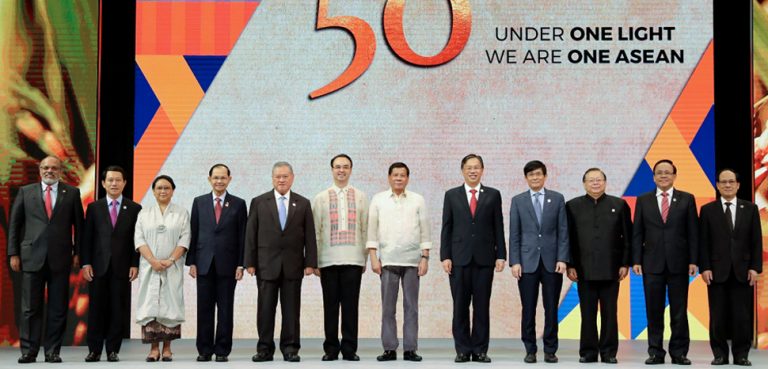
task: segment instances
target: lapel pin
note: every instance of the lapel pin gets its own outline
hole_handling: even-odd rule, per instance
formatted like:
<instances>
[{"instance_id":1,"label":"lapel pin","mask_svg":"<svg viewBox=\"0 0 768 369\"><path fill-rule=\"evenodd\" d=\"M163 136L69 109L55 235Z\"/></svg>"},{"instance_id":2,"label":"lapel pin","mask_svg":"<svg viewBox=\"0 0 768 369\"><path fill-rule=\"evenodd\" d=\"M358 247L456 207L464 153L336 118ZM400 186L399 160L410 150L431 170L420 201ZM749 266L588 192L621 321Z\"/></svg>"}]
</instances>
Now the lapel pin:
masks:
<instances>
[{"instance_id":1,"label":"lapel pin","mask_svg":"<svg viewBox=\"0 0 768 369\"><path fill-rule=\"evenodd\" d=\"M744 208L744 205L740 205L740 208Z\"/></svg>"},{"instance_id":2,"label":"lapel pin","mask_svg":"<svg viewBox=\"0 0 768 369\"><path fill-rule=\"evenodd\" d=\"M123 206L123 209L127 209L127 206Z\"/></svg>"},{"instance_id":3,"label":"lapel pin","mask_svg":"<svg viewBox=\"0 0 768 369\"><path fill-rule=\"evenodd\" d=\"M66 193L67 192L66 189L62 189L62 193Z\"/></svg>"},{"instance_id":4,"label":"lapel pin","mask_svg":"<svg viewBox=\"0 0 768 369\"><path fill-rule=\"evenodd\" d=\"M675 202L678 200L675 198L673 198L672 201Z\"/></svg>"},{"instance_id":5,"label":"lapel pin","mask_svg":"<svg viewBox=\"0 0 768 369\"><path fill-rule=\"evenodd\" d=\"M547 199L547 202L550 203L551 203L551 199Z\"/></svg>"},{"instance_id":6,"label":"lapel pin","mask_svg":"<svg viewBox=\"0 0 768 369\"><path fill-rule=\"evenodd\" d=\"M293 205L291 206L296 207L296 203L295 202L291 204Z\"/></svg>"},{"instance_id":7,"label":"lapel pin","mask_svg":"<svg viewBox=\"0 0 768 369\"><path fill-rule=\"evenodd\" d=\"M613 212L615 212L615 209L613 208L610 210Z\"/></svg>"},{"instance_id":8,"label":"lapel pin","mask_svg":"<svg viewBox=\"0 0 768 369\"><path fill-rule=\"evenodd\" d=\"M229 206L229 202L225 202L225 205L223 206L228 207Z\"/></svg>"},{"instance_id":9,"label":"lapel pin","mask_svg":"<svg viewBox=\"0 0 768 369\"><path fill-rule=\"evenodd\" d=\"M481 193L485 191L481 188L480 191Z\"/></svg>"}]
</instances>

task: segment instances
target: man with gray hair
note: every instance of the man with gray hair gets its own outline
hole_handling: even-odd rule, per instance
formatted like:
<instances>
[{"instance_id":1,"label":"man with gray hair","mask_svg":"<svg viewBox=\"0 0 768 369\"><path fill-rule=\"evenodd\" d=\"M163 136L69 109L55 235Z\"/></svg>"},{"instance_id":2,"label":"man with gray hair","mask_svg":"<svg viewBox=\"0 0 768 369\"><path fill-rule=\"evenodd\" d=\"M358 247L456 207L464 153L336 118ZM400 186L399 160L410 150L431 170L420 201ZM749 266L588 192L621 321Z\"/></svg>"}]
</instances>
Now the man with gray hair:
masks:
<instances>
[{"instance_id":1,"label":"man with gray hair","mask_svg":"<svg viewBox=\"0 0 768 369\"><path fill-rule=\"evenodd\" d=\"M299 362L301 288L302 278L315 272L317 268L317 252L314 223L310 201L302 196L291 191L294 175L291 165L286 162L278 162L273 165L272 172L273 189L252 199L246 229L244 263L249 273L257 277L258 294L257 309L257 327L259 338L256 355L251 358L255 362L272 361L275 349L274 336L275 315L278 297L281 303L282 322L280 340L280 349L286 362Z\"/></svg>"}]
</instances>

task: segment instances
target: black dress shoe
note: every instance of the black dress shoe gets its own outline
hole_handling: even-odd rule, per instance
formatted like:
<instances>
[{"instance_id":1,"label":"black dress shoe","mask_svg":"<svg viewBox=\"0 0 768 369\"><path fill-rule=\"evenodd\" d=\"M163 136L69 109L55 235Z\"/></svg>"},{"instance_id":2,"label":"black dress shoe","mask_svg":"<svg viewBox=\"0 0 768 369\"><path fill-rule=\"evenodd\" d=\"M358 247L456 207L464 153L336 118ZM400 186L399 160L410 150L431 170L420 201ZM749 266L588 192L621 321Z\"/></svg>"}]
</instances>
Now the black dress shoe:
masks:
<instances>
[{"instance_id":1,"label":"black dress shoe","mask_svg":"<svg viewBox=\"0 0 768 369\"><path fill-rule=\"evenodd\" d=\"M85 357L84 361L87 362L99 362L100 360L101 354L98 354L94 352L89 352L87 356Z\"/></svg>"},{"instance_id":2,"label":"black dress shoe","mask_svg":"<svg viewBox=\"0 0 768 369\"><path fill-rule=\"evenodd\" d=\"M332 355L334 354L324 354L321 360L324 361L334 361L338 359L338 354Z\"/></svg>"},{"instance_id":3,"label":"black dress shoe","mask_svg":"<svg viewBox=\"0 0 768 369\"><path fill-rule=\"evenodd\" d=\"M597 357L591 356L581 356L579 359L579 363L592 363L597 362Z\"/></svg>"},{"instance_id":4,"label":"black dress shoe","mask_svg":"<svg viewBox=\"0 0 768 369\"><path fill-rule=\"evenodd\" d=\"M343 360L348 361L360 361L360 359L358 355L353 353L354 354L343 355Z\"/></svg>"},{"instance_id":5,"label":"black dress shoe","mask_svg":"<svg viewBox=\"0 0 768 369\"><path fill-rule=\"evenodd\" d=\"M228 362L228 356L226 355L216 355L215 361L218 362Z\"/></svg>"},{"instance_id":6,"label":"black dress shoe","mask_svg":"<svg viewBox=\"0 0 768 369\"><path fill-rule=\"evenodd\" d=\"M558 361L556 354L552 353L545 353L544 361L547 363L557 363Z\"/></svg>"},{"instance_id":7,"label":"black dress shoe","mask_svg":"<svg viewBox=\"0 0 768 369\"><path fill-rule=\"evenodd\" d=\"M165 356L167 355L162 355L161 360L161 361L166 362L172 362L173 360L173 354L171 353L172 354Z\"/></svg>"},{"instance_id":8,"label":"black dress shoe","mask_svg":"<svg viewBox=\"0 0 768 369\"><path fill-rule=\"evenodd\" d=\"M110 362L119 362L119 357L117 352L109 352L107 357L107 361Z\"/></svg>"},{"instance_id":9,"label":"black dress shoe","mask_svg":"<svg viewBox=\"0 0 768 369\"><path fill-rule=\"evenodd\" d=\"M54 353L50 354L47 354L45 360L45 362L52 363L62 363L62 360L59 353Z\"/></svg>"},{"instance_id":10,"label":"black dress shoe","mask_svg":"<svg viewBox=\"0 0 768 369\"><path fill-rule=\"evenodd\" d=\"M469 362L470 358L468 354L461 353L457 353L456 357L454 361L454 362L459 363Z\"/></svg>"},{"instance_id":11,"label":"black dress shoe","mask_svg":"<svg viewBox=\"0 0 768 369\"><path fill-rule=\"evenodd\" d=\"M728 364L728 360L726 358L722 357L715 357L711 362L710 364L713 365L726 365Z\"/></svg>"},{"instance_id":12,"label":"black dress shoe","mask_svg":"<svg viewBox=\"0 0 768 369\"><path fill-rule=\"evenodd\" d=\"M287 362L300 362L300 356L296 353L286 353L288 354L284 354L284 361Z\"/></svg>"},{"instance_id":13,"label":"black dress shoe","mask_svg":"<svg viewBox=\"0 0 768 369\"><path fill-rule=\"evenodd\" d=\"M196 361L201 362L207 362L211 361L212 357L213 356L209 354L206 354L202 355L198 355L196 359Z\"/></svg>"},{"instance_id":14,"label":"black dress shoe","mask_svg":"<svg viewBox=\"0 0 768 369\"><path fill-rule=\"evenodd\" d=\"M403 360L417 362L422 361L422 357L419 355L414 351L405 351L403 355Z\"/></svg>"},{"instance_id":15,"label":"black dress shoe","mask_svg":"<svg viewBox=\"0 0 768 369\"><path fill-rule=\"evenodd\" d=\"M691 365L691 361L686 357L684 356L676 357L672 356L671 359L672 364L683 365Z\"/></svg>"},{"instance_id":16,"label":"black dress shoe","mask_svg":"<svg viewBox=\"0 0 768 369\"><path fill-rule=\"evenodd\" d=\"M252 356L252 361L255 362L262 362L271 361L273 360L273 356L265 352L258 352L258 353Z\"/></svg>"},{"instance_id":17,"label":"black dress shoe","mask_svg":"<svg viewBox=\"0 0 768 369\"><path fill-rule=\"evenodd\" d=\"M734 365L745 366L752 366L752 363L745 357L741 357L743 358L734 359Z\"/></svg>"},{"instance_id":18,"label":"black dress shoe","mask_svg":"<svg viewBox=\"0 0 768 369\"><path fill-rule=\"evenodd\" d=\"M21 364L32 363L36 362L36 360L37 354L31 354L27 353L29 354L23 354L20 358L19 356L18 363Z\"/></svg>"},{"instance_id":19,"label":"black dress shoe","mask_svg":"<svg viewBox=\"0 0 768 369\"><path fill-rule=\"evenodd\" d=\"M651 355L646 359L645 364L647 365L651 365L664 364L664 356Z\"/></svg>"},{"instance_id":20,"label":"black dress shoe","mask_svg":"<svg viewBox=\"0 0 768 369\"><path fill-rule=\"evenodd\" d=\"M377 356L377 361L392 361L397 359L397 356L396 351L392 350L385 350L382 355Z\"/></svg>"},{"instance_id":21,"label":"black dress shoe","mask_svg":"<svg viewBox=\"0 0 768 369\"><path fill-rule=\"evenodd\" d=\"M524 359L524 362L527 363L535 363L537 362L536 353L527 353Z\"/></svg>"},{"instance_id":22,"label":"black dress shoe","mask_svg":"<svg viewBox=\"0 0 768 369\"><path fill-rule=\"evenodd\" d=\"M603 363L612 364L617 364L618 362L616 358L617 357L610 356L612 357L604 357L601 359Z\"/></svg>"},{"instance_id":23,"label":"black dress shoe","mask_svg":"<svg viewBox=\"0 0 768 369\"><path fill-rule=\"evenodd\" d=\"M485 363L489 363L491 362L491 358L486 355L488 354L484 353L479 353L481 354L472 354L472 361L477 362Z\"/></svg>"}]
</instances>

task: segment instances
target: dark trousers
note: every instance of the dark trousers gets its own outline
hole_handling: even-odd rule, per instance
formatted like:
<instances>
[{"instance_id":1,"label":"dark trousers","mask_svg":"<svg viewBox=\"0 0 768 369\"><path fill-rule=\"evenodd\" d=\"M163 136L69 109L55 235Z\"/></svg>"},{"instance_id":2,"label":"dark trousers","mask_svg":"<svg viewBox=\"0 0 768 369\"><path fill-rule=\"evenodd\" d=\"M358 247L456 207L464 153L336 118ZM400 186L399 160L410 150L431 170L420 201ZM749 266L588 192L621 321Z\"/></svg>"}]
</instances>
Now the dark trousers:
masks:
<instances>
[{"instance_id":1,"label":"dark trousers","mask_svg":"<svg viewBox=\"0 0 768 369\"><path fill-rule=\"evenodd\" d=\"M234 296L237 280L232 276L219 276L216 271L215 262L212 261L207 275L197 275L197 333L196 344L199 355L207 355L228 356L232 348L233 322ZM216 328L214 333L214 322L216 322Z\"/></svg>"},{"instance_id":2,"label":"dark trousers","mask_svg":"<svg viewBox=\"0 0 768 369\"><path fill-rule=\"evenodd\" d=\"M666 352L663 347L665 297L669 299L671 336L669 342L669 354L674 357L687 356L690 342L687 315L687 310L689 279L688 274L674 274L667 272L661 274L643 273L643 281L646 305L648 342L648 355L665 356Z\"/></svg>"},{"instance_id":3,"label":"dark trousers","mask_svg":"<svg viewBox=\"0 0 768 369\"><path fill-rule=\"evenodd\" d=\"M272 357L275 350L274 336L275 318L277 303L279 298L282 318L280 341L280 349L283 354L298 353L300 346L300 319L301 289L302 279L287 279L281 274L278 279L272 280L257 279L258 290L257 307L257 327L259 338L257 345L257 351L266 353Z\"/></svg>"},{"instance_id":4,"label":"dark trousers","mask_svg":"<svg viewBox=\"0 0 768 369\"><path fill-rule=\"evenodd\" d=\"M45 289L47 284L47 310L45 319L46 333L45 331L44 350L45 354L59 353L66 324L68 308L69 286L69 269L59 272L50 271L47 260L38 272L22 272L21 299L21 314L19 334L20 338L20 346L22 354L38 355L43 329L43 310L45 302Z\"/></svg>"},{"instance_id":5,"label":"dark trousers","mask_svg":"<svg viewBox=\"0 0 768 369\"><path fill-rule=\"evenodd\" d=\"M711 283L708 287L708 292L710 315L709 335L711 348L714 356L728 359L728 338L732 339L732 352L734 361L741 358L747 358L750 349L753 329L753 287L746 282L739 282L731 271L729 278L724 283Z\"/></svg>"},{"instance_id":6,"label":"dark trousers","mask_svg":"<svg viewBox=\"0 0 768 369\"><path fill-rule=\"evenodd\" d=\"M128 302L126 298L130 285L127 271L122 275L116 275L110 265L105 274L99 277L95 277L89 285L89 304L87 338L87 342L90 352L101 354L105 345L108 353L112 352L119 353L124 333L124 321L126 317Z\"/></svg>"},{"instance_id":7,"label":"dark trousers","mask_svg":"<svg viewBox=\"0 0 768 369\"><path fill-rule=\"evenodd\" d=\"M618 348L617 302L619 291L619 281L579 281L577 285L581 315L581 324L579 356L590 358L597 358L598 354L603 358L615 358ZM597 324L598 305L599 305L601 328L598 340Z\"/></svg>"},{"instance_id":8,"label":"dark trousers","mask_svg":"<svg viewBox=\"0 0 768 369\"><path fill-rule=\"evenodd\" d=\"M537 353L535 320L539 291L541 285L542 301L545 313L543 339L545 353L556 353L558 346L558 309L559 299L562 287L563 277L561 273L547 272L540 259L537 270L531 273L523 273L518 283L522 307L521 337L527 353Z\"/></svg>"},{"instance_id":9,"label":"dark trousers","mask_svg":"<svg viewBox=\"0 0 768 369\"><path fill-rule=\"evenodd\" d=\"M356 354L358 346L358 317L359 297L363 267L354 265L335 265L322 268L320 276L323 298L324 322L325 340L323 344L324 352L332 356L341 353L345 356ZM339 339L339 314L341 314L341 343Z\"/></svg>"},{"instance_id":10,"label":"dark trousers","mask_svg":"<svg viewBox=\"0 0 768 369\"><path fill-rule=\"evenodd\" d=\"M482 266L472 262L465 266L453 266L449 279L450 286L453 299L453 313L452 330L456 353L469 354L487 353L489 342L489 328L490 324L489 311L494 266ZM470 302L472 306L472 323L470 329Z\"/></svg>"}]
</instances>

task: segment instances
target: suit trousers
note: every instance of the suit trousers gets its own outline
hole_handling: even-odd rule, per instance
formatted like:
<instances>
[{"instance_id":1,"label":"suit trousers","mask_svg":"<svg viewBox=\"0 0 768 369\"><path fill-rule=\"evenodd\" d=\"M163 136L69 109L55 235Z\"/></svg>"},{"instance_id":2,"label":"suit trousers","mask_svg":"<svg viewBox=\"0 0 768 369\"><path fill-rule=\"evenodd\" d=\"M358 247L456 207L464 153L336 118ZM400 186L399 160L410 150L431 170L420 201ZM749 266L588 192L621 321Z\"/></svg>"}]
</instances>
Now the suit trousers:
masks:
<instances>
[{"instance_id":1,"label":"suit trousers","mask_svg":"<svg viewBox=\"0 0 768 369\"><path fill-rule=\"evenodd\" d=\"M358 346L358 317L359 299L363 267L355 265L333 265L321 269L320 279L322 288L323 300L325 340L323 346L325 353L333 356L341 353L345 356L356 354ZM339 316L341 312L341 343L339 339Z\"/></svg>"},{"instance_id":2,"label":"suit trousers","mask_svg":"<svg viewBox=\"0 0 768 369\"><path fill-rule=\"evenodd\" d=\"M490 321L489 314L491 291L494 270L494 266L482 266L473 262L464 266L453 265L449 280L453 301L453 312L452 331L456 352L464 354L476 354L487 353L489 342L489 331ZM470 329L470 302L472 306L472 324Z\"/></svg>"},{"instance_id":3,"label":"suit trousers","mask_svg":"<svg viewBox=\"0 0 768 369\"><path fill-rule=\"evenodd\" d=\"M47 259L40 270L36 272L23 272L21 290L21 314L19 334L20 338L20 346L22 354L38 355L43 329L43 314L45 290L47 284L47 308L45 320L45 330L44 351L46 355L59 353L66 324L68 310L69 286L70 269L58 272L51 271Z\"/></svg>"},{"instance_id":4,"label":"suit trousers","mask_svg":"<svg viewBox=\"0 0 768 369\"><path fill-rule=\"evenodd\" d=\"M533 273L523 273L518 283L522 307L521 332L521 337L527 353L537 353L535 317L538 303L539 287L541 285L542 301L545 313L543 338L544 352L555 354L558 348L558 306L563 280L562 274L553 272L547 272L540 258L538 268Z\"/></svg>"},{"instance_id":5,"label":"suit trousers","mask_svg":"<svg viewBox=\"0 0 768 369\"><path fill-rule=\"evenodd\" d=\"M90 352L101 354L104 347L108 353L114 352L119 354L124 333L124 321L130 314L126 297L131 285L128 278L128 274L116 276L111 265L101 277L94 277L89 286L89 306L87 336L87 342Z\"/></svg>"},{"instance_id":6,"label":"suit trousers","mask_svg":"<svg viewBox=\"0 0 768 369\"><path fill-rule=\"evenodd\" d=\"M257 304L257 327L259 338L257 345L257 352L272 356L275 350L274 335L276 307L279 299L282 317L280 339L280 349L283 354L298 353L300 346L300 315L302 279L288 279L281 273L278 278L273 280L268 280L257 278L258 293Z\"/></svg>"},{"instance_id":7,"label":"suit trousers","mask_svg":"<svg viewBox=\"0 0 768 369\"><path fill-rule=\"evenodd\" d=\"M581 315L580 346L579 351L580 357L597 358L598 354L604 359L617 357L618 342L617 304L620 281L607 280L603 281L580 281L577 285ZM601 328L598 340L597 322L598 306L599 306Z\"/></svg>"},{"instance_id":8,"label":"suit trousers","mask_svg":"<svg viewBox=\"0 0 768 369\"><path fill-rule=\"evenodd\" d=\"M671 336L669 342L669 352L671 356L676 357L687 356L690 342L687 315L687 310L689 279L688 274L672 274L667 271L661 274L643 273L643 281L646 305L648 340L648 355L665 356L666 352L663 347L665 297L669 299Z\"/></svg>"},{"instance_id":9,"label":"suit trousers","mask_svg":"<svg viewBox=\"0 0 768 369\"><path fill-rule=\"evenodd\" d=\"M728 338L732 339L732 352L734 361L741 358L747 358L750 350L753 328L753 287L746 282L738 282L732 270L727 280L721 283L711 283L708 287L708 296L710 312L710 323L709 328L710 345L714 356L728 359Z\"/></svg>"},{"instance_id":10,"label":"suit trousers","mask_svg":"<svg viewBox=\"0 0 768 369\"><path fill-rule=\"evenodd\" d=\"M233 324L234 297L237 281L233 275L227 276L219 276L216 271L215 260L212 260L208 273L204 275L198 275L196 279L197 289L197 330L196 347L200 355L207 355L228 356L232 348Z\"/></svg>"},{"instance_id":11,"label":"suit trousers","mask_svg":"<svg viewBox=\"0 0 768 369\"><path fill-rule=\"evenodd\" d=\"M417 351L418 327L418 311L419 279L417 267L403 266L384 266L381 275L382 311L382 342L384 350L396 350L399 345L397 334L396 315L396 308L400 283L402 283L403 295L403 350L408 351Z\"/></svg>"}]
</instances>

